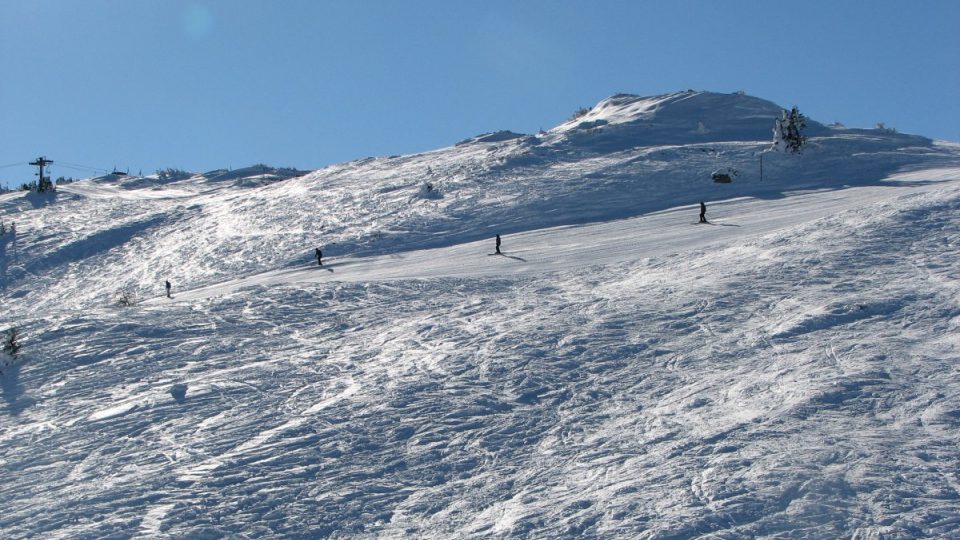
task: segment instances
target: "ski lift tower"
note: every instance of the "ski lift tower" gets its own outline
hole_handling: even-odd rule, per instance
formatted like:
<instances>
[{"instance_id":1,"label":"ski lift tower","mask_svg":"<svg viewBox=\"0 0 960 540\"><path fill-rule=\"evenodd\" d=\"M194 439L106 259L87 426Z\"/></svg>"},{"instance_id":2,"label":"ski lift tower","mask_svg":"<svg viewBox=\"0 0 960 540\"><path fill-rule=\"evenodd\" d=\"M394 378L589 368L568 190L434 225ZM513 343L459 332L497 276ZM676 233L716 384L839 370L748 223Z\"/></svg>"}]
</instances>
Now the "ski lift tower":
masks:
<instances>
[{"instance_id":1,"label":"ski lift tower","mask_svg":"<svg viewBox=\"0 0 960 540\"><path fill-rule=\"evenodd\" d=\"M28 164L39 167L39 178L37 184L37 191L42 192L53 187L49 178L44 176L44 167L55 162L42 156Z\"/></svg>"}]
</instances>

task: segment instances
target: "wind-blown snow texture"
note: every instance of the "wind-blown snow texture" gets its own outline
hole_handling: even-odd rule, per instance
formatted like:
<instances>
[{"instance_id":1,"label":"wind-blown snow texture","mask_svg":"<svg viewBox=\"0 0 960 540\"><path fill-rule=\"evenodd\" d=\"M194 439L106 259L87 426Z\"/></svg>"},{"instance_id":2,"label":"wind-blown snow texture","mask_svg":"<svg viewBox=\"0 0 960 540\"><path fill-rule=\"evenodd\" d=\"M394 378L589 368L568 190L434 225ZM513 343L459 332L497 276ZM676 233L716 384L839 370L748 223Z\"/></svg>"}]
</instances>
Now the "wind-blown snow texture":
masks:
<instances>
[{"instance_id":1,"label":"wind-blown snow texture","mask_svg":"<svg viewBox=\"0 0 960 540\"><path fill-rule=\"evenodd\" d=\"M1 329L16 325L23 331L23 355L2 368L0 418L0 538L364 537L909 538L960 536L960 260L960 146L887 131L826 128L811 121L809 145L801 156L765 153L779 106L747 95L685 92L660 97L613 96L582 116L535 137L504 132L477 137L431 153L350 162L299 176L260 168L167 182L155 178L87 180L59 187L56 197L0 194L0 219L17 227L0 242ZM730 166L740 171L732 184L714 184L709 173ZM709 225L696 225L699 200L707 201ZM503 235L504 256L491 256L495 233ZM324 247L324 268L311 259L316 246ZM166 279L173 283L173 300L163 297ZM116 306L118 292L137 303Z\"/></svg>"}]
</instances>

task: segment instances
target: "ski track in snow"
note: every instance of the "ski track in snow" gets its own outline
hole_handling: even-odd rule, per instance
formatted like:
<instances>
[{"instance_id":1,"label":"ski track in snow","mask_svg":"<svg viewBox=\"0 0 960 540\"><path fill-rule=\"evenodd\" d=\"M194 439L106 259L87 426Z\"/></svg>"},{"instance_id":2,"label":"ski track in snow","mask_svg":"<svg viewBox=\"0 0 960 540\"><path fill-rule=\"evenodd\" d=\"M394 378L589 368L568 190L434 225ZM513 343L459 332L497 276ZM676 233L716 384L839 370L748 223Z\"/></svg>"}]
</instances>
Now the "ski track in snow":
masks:
<instances>
[{"instance_id":1,"label":"ski track in snow","mask_svg":"<svg viewBox=\"0 0 960 540\"><path fill-rule=\"evenodd\" d=\"M2 368L0 412L0 538L465 538L948 538L960 535L960 222L960 169L948 150L894 146L844 164L827 146L865 144L850 133L811 150L796 175L810 185L762 185L750 179L707 197L709 225L694 225L700 192L686 193L689 184L623 193L632 175L659 173L669 181L691 176L726 155L744 170L758 144L742 142L631 148L552 162L537 152L579 129L574 121L552 131L540 146L512 138L408 157L359 161L241 192L193 180L137 190L84 181L64 187L57 203L44 206L13 195L0 195L0 208L18 211L16 240L3 244L3 323L24 325L24 357ZM156 283L179 271L171 301L155 285L129 289L141 302L117 308L105 297L132 282ZM875 159L899 169L907 153L921 164L876 182L853 178ZM333 254L321 269L310 265L309 230L322 230ZM428 163L444 197L421 201L409 179L425 177ZM614 99L587 118L618 125L618 110L647 104ZM551 179L524 184L516 170L529 162ZM828 189L815 178L850 176L852 185ZM503 231L505 256L491 256L493 231ZM673 202L629 213L645 197ZM310 213L321 192L331 211ZM771 157L768 174L792 170ZM472 215L476 207L491 211L489 222ZM564 219L577 208L591 219ZM581 200L564 190L578 181Z\"/></svg>"},{"instance_id":2,"label":"ski track in snow","mask_svg":"<svg viewBox=\"0 0 960 540\"><path fill-rule=\"evenodd\" d=\"M368 281L379 280L495 276L562 271L578 266L604 265L676 253L678 245L693 251L731 238L739 241L780 229L788 229L804 223L902 195L942 189L936 180L922 186L899 186L893 181L886 189L852 188L839 192L833 190L794 194L781 200L772 201L747 198L715 202L710 206L708 224L701 225L693 222L698 211L692 207L679 208L634 218L583 226L567 226L521 233L506 237L502 256L493 255L490 240L474 242L452 247L400 253L376 257L327 259L326 265L269 272L176 294L177 301L194 301L214 295L227 294L245 287L332 281ZM932 176L940 180L960 176L960 170L948 169ZM167 299L152 299L148 303L162 302Z\"/></svg>"}]
</instances>

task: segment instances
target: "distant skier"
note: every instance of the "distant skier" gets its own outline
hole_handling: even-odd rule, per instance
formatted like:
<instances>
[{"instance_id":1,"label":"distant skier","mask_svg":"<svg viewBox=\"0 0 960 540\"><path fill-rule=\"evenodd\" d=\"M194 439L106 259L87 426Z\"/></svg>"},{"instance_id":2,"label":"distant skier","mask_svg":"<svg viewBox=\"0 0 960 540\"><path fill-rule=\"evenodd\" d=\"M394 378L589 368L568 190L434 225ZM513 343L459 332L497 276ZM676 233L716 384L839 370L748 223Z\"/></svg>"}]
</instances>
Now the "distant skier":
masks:
<instances>
[{"instance_id":1,"label":"distant skier","mask_svg":"<svg viewBox=\"0 0 960 540\"><path fill-rule=\"evenodd\" d=\"M497 234L496 237L496 254L501 254L500 245L501 247L501 238L499 234Z\"/></svg>"},{"instance_id":2,"label":"distant skier","mask_svg":"<svg viewBox=\"0 0 960 540\"><path fill-rule=\"evenodd\" d=\"M171 295L171 283L167 280L165 281L166 295L168 298L172 298Z\"/></svg>"},{"instance_id":3,"label":"distant skier","mask_svg":"<svg viewBox=\"0 0 960 540\"><path fill-rule=\"evenodd\" d=\"M320 248L316 248L315 252L318 263L318 266L322 266L322 252Z\"/></svg>"},{"instance_id":4,"label":"distant skier","mask_svg":"<svg viewBox=\"0 0 960 540\"><path fill-rule=\"evenodd\" d=\"M707 223L706 216L705 218L706 212L706 205L701 200L700 204L700 208L699 223Z\"/></svg>"}]
</instances>

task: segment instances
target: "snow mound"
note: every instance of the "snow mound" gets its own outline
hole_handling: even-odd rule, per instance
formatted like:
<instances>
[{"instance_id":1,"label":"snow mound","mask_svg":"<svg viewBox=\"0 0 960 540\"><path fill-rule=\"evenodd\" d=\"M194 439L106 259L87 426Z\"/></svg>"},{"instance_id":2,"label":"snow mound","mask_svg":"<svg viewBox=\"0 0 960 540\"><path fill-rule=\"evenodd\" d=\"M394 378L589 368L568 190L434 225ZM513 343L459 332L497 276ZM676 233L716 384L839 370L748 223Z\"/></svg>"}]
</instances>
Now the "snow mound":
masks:
<instances>
[{"instance_id":1,"label":"snow mound","mask_svg":"<svg viewBox=\"0 0 960 540\"><path fill-rule=\"evenodd\" d=\"M257 164L252 166L236 169L218 169L204 173L200 176L208 181L213 182L233 181L236 185L245 186L261 185L281 180L302 176L308 173L308 171L302 171L292 168L276 168L262 164Z\"/></svg>"},{"instance_id":2,"label":"snow mound","mask_svg":"<svg viewBox=\"0 0 960 540\"><path fill-rule=\"evenodd\" d=\"M529 137L528 135L516 133L508 130L502 130L495 132L481 134L464 140L457 143L457 146L480 143L497 143Z\"/></svg>"}]
</instances>

